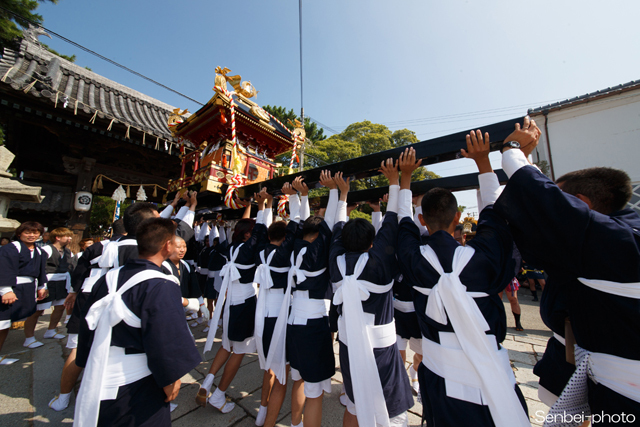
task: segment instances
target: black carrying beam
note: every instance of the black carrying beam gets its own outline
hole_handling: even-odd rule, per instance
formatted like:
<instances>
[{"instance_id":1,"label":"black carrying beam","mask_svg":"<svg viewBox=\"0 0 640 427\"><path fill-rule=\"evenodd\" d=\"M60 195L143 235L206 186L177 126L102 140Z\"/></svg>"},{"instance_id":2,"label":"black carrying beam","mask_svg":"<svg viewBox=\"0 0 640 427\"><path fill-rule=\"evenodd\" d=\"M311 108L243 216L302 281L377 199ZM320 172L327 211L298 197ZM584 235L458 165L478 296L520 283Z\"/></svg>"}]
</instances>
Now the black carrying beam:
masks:
<instances>
[{"instance_id":1,"label":"black carrying beam","mask_svg":"<svg viewBox=\"0 0 640 427\"><path fill-rule=\"evenodd\" d=\"M453 192L474 189L478 189L478 172L462 175L412 182L411 187L413 194L423 194L432 189L437 187L447 189ZM377 201L385 195L388 191L388 186L349 192L347 199L348 204L370 201ZM234 210L224 208L212 208L213 212L204 214L205 220L215 219L218 213L222 213L224 219L229 220L241 218L245 208ZM310 205L315 207L326 206L327 202L328 196L323 196L310 199ZM501 184L505 184L508 179L506 173L501 169L495 171ZM252 206L252 218L257 212L257 206ZM277 202L274 199L274 209Z\"/></svg>"},{"instance_id":2,"label":"black carrying beam","mask_svg":"<svg viewBox=\"0 0 640 427\"><path fill-rule=\"evenodd\" d=\"M479 185L478 180L478 173L472 173L468 174L434 179L411 182L411 190L414 195L423 194L434 188L444 188L453 192L466 190L477 189ZM349 192L347 198L347 204L356 203L366 201L376 201L383 197L388 191L388 186L357 191ZM501 169L495 171L501 184L506 183L508 179L506 173Z\"/></svg>"},{"instance_id":3,"label":"black carrying beam","mask_svg":"<svg viewBox=\"0 0 640 427\"><path fill-rule=\"evenodd\" d=\"M286 182L292 182L295 177L302 176L309 188L317 188L320 174L324 170L328 170L334 173L339 171L353 180L378 175L378 170L382 161L389 158L397 159L406 148L413 147L416 151L417 159L423 159L422 166L453 160L461 157L459 149L466 148L466 136L469 131L464 131L420 142L407 146L400 147L352 159L317 168L304 171L241 187L236 190L239 198L248 198L265 187L270 194L279 194L282 187ZM515 128L515 123L522 123L523 116L498 123L480 127L481 131L490 133L491 151L498 151L503 141Z\"/></svg>"}]
</instances>

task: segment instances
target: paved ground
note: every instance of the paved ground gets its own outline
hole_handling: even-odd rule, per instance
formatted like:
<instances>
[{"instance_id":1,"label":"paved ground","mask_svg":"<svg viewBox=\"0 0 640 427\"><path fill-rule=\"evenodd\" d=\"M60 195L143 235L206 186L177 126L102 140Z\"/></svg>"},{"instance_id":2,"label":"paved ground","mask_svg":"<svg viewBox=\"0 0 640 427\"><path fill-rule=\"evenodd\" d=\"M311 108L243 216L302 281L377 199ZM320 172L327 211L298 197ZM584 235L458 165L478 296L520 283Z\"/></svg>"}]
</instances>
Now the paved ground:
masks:
<instances>
[{"instance_id":1,"label":"paved ground","mask_svg":"<svg viewBox=\"0 0 640 427\"><path fill-rule=\"evenodd\" d=\"M64 347L66 339L59 341L45 340L45 346L34 350L27 350L22 347L24 336L22 330L11 331L1 354L9 354L20 360L11 366L0 366L0 425L16 427L39 425L72 425L75 398L72 398L70 407L59 413L48 408L48 402L59 391L59 380L64 360L68 352ZM253 426L259 405L262 375L256 355L247 355L227 394L238 406L228 414L222 414L210 406L203 408L195 406L194 397L215 353L221 344L217 339L212 351L207 353L206 361L183 378L181 392L176 402L179 406L172 414L173 426L229 426L248 427ZM509 352L516 378L527 400L532 425L540 425L541 414L546 414L548 407L537 399L538 378L532 374L532 367L543 354L547 340L552 334L541 322L538 312L538 303L532 303L528 291L520 292L525 332L515 332L513 317L508 303L504 304L508 314L509 333L504 343ZM341 426L344 409L338 400L342 385L342 377L339 368L332 380L332 393L324 398L322 426ZM290 426L290 386L289 393L282 408L278 426ZM419 427L422 409L418 402L409 412L409 425ZM41 319L35 336L40 339L48 324L49 317L46 313ZM201 332L202 326L193 330L199 349L204 346L205 334ZM408 349L407 359L411 360L413 355ZM336 366L338 360L336 343Z\"/></svg>"}]
</instances>

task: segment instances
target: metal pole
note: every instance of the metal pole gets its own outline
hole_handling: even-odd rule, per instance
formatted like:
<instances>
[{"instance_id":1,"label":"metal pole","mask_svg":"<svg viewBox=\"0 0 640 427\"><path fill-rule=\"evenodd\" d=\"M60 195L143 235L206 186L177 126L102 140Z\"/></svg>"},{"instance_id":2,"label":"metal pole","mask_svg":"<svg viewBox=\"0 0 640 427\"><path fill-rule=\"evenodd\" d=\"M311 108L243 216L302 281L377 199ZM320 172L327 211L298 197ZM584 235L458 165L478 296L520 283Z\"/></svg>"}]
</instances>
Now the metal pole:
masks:
<instances>
[{"instance_id":1,"label":"metal pole","mask_svg":"<svg viewBox=\"0 0 640 427\"><path fill-rule=\"evenodd\" d=\"M302 35L302 0L299 0L299 34L300 56L300 72L301 94L301 122L304 130L305 120L304 114L303 91L303 58ZM304 147L305 141L303 141L299 153L300 164L299 165L299 171L303 171L304 163Z\"/></svg>"}]
</instances>

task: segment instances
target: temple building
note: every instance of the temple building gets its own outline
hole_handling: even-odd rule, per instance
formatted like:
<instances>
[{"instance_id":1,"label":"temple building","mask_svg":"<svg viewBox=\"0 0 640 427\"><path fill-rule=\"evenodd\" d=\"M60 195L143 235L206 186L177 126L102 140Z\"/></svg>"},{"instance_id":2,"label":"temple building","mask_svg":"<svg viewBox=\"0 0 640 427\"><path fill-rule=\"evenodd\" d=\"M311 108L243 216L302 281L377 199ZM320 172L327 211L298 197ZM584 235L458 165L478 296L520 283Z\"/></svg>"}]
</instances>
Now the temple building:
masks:
<instances>
[{"instance_id":1,"label":"temple building","mask_svg":"<svg viewBox=\"0 0 640 427\"><path fill-rule=\"evenodd\" d=\"M8 214L19 221L36 220L49 227L68 226L81 235L89 222L89 212L76 209L78 196L87 202L94 194L111 196L120 183L134 196L142 184L148 201L160 202L166 193L168 180L179 172L181 164L178 142L166 125L176 107L174 107L110 80L53 54L40 45L37 38L43 32L37 29L30 29L25 31L18 50L5 49L0 62L0 122L4 129L6 147L16 155L11 170L26 184L42 187L43 203L12 201ZM187 141L183 141L188 151L194 150Z\"/></svg>"}]
</instances>

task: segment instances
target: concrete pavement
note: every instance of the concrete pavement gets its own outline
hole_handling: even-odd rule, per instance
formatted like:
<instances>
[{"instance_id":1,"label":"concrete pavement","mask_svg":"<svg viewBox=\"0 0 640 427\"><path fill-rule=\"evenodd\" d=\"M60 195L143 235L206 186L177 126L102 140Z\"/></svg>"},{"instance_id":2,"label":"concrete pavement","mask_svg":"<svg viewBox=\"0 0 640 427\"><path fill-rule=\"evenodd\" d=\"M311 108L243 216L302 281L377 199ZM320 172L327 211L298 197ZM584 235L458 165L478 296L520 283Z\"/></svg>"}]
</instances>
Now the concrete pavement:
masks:
<instances>
[{"instance_id":1,"label":"concrete pavement","mask_svg":"<svg viewBox=\"0 0 640 427\"><path fill-rule=\"evenodd\" d=\"M64 411L56 412L48 408L48 403L59 391L60 374L68 351L65 347L66 340L44 340L45 346L32 350L23 348L24 335L22 330L10 331L1 355L9 354L20 361L8 366L0 366L0 425L17 427L41 425L69 425L73 424L74 396L69 407ZM183 378L180 394L175 402L179 405L172 414L173 426L228 426L253 427L259 406L263 373L260 369L257 354L246 355L236 377L227 391L229 398L236 403L236 408L227 414L222 414L211 406L201 408L195 404L194 398L216 352L220 346L220 340L216 339L212 351L207 353L203 363ZM527 400L532 425L541 425L541 414L546 414L548 407L537 399L538 378L532 373L533 366L542 355L551 332L542 324L538 312L538 303L532 303L528 291L520 292L520 297L523 311L522 322L525 328L525 332L515 332L513 317L505 296L509 332L503 346L509 349L509 355L516 378ZM339 367L332 381L332 393L324 397L322 426L341 426L344 408L338 401L343 381ZM290 402L291 384L280 414L277 426L290 427ZM409 426L420 426L422 407L418 402L409 410ZM191 329L201 352L207 335L202 332L204 325ZM41 318L36 331L36 338L40 340L48 325L49 316L47 311ZM338 345L335 343L336 363L338 367ZM413 353L407 349L407 360L412 360ZM218 385L220 372L213 383ZM62 332L66 333L65 328L58 328Z\"/></svg>"}]
</instances>

